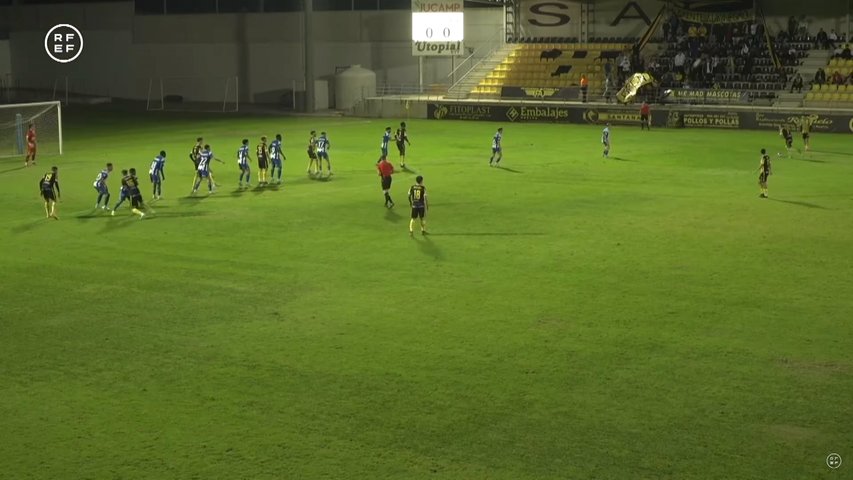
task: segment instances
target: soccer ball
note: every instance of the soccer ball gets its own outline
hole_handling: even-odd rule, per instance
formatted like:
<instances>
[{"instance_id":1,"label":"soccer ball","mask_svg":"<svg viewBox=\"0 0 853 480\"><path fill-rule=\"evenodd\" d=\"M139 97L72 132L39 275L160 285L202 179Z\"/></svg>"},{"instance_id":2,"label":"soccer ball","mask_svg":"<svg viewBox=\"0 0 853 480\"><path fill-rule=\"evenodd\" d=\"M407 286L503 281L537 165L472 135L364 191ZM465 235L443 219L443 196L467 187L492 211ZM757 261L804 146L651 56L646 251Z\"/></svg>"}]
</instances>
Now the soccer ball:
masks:
<instances>
[{"instance_id":1,"label":"soccer ball","mask_svg":"<svg viewBox=\"0 0 853 480\"><path fill-rule=\"evenodd\" d=\"M782 153L781 152L777 152L777 156L780 157L782 156Z\"/></svg>"}]
</instances>

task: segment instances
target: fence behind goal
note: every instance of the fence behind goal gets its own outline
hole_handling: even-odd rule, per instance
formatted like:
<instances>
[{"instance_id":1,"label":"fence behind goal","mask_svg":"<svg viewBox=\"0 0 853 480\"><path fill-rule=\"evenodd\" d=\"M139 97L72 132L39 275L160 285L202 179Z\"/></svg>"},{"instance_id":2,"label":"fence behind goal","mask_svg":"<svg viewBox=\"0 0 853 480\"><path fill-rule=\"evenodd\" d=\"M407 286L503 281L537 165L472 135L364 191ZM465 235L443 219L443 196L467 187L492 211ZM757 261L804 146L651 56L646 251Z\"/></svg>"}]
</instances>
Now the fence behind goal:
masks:
<instances>
[{"instance_id":1,"label":"fence behind goal","mask_svg":"<svg viewBox=\"0 0 853 480\"><path fill-rule=\"evenodd\" d=\"M26 155L26 135L30 122L35 128L39 155L53 155L62 154L62 140L61 107L59 101L51 102L26 103L6 105L0 105L0 158L6 158Z\"/></svg>"}]
</instances>

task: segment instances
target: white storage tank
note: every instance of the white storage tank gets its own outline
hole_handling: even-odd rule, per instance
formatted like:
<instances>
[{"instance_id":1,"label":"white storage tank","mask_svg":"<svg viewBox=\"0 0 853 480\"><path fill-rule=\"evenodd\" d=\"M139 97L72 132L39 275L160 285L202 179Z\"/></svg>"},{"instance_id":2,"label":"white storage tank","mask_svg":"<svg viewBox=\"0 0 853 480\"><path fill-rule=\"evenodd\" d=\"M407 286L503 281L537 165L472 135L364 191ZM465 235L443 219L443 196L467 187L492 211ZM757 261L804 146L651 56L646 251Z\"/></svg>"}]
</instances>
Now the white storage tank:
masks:
<instances>
[{"instance_id":1,"label":"white storage tank","mask_svg":"<svg viewBox=\"0 0 853 480\"><path fill-rule=\"evenodd\" d=\"M339 110L349 110L358 102L364 98L376 96L376 73L359 65L353 65L335 75L335 107Z\"/></svg>"}]
</instances>

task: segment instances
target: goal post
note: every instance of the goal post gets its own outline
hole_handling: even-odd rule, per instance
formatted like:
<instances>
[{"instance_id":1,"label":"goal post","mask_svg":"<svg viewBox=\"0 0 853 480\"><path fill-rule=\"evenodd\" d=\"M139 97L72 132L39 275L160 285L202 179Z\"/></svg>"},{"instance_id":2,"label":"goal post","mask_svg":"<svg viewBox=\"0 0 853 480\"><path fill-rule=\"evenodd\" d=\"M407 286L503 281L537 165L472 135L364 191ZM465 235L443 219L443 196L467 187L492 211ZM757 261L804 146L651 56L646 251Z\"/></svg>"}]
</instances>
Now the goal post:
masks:
<instances>
[{"instance_id":1,"label":"goal post","mask_svg":"<svg viewBox=\"0 0 853 480\"><path fill-rule=\"evenodd\" d=\"M6 158L26 155L26 133L31 123L35 128L39 155L63 155L61 104L58 100L50 102L41 102L0 105L0 158Z\"/></svg>"}]
</instances>

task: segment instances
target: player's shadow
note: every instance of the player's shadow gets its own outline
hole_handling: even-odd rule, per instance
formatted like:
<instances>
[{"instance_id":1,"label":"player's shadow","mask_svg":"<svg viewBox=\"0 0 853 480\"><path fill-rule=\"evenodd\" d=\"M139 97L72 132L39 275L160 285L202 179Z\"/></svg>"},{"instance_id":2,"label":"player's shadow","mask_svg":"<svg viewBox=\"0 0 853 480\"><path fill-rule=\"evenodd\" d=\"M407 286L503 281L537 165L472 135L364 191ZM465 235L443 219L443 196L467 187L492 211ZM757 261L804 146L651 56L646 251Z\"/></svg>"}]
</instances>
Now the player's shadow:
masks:
<instances>
[{"instance_id":1,"label":"player's shadow","mask_svg":"<svg viewBox=\"0 0 853 480\"><path fill-rule=\"evenodd\" d=\"M9 230L14 234L19 234L28 232L40 227L56 220L43 217L38 220L33 221L22 224L12 228Z\"/></svg>"},{"instance_id":2,"label":"player's shadow","mask_svg":"<svg viewBox=\"0 0 853 480\"><path fill-rule=\"evenodd\" d=\"M152 220L159 218L173 218L196 217L200 217L209 215L209 212L201 211L168 211L164 212L158 209L156 213L152 213L150 217L146 217L146 222L149 218Z\"/></svg>"},{"instance_id":3,"label":"player's shadow","mask_svg":"<svg viewBox=\"0 0 853 480\"><path fill-rule=\"evenodd\" d=\"M809 162L814 163L830 163L824 160L809 158L802 157L796 158L798 157L791 157L796 160Z\"/></svg>"},{"instance_id":4,"label":"player's shadow","mask_svg":"<svg viewBox=\"0 0 853 480\"><path fill-rule=\"evenodd\" d=\"M610 159L619 161L628 162L634 162L635 160L620 157L616 156L611 156L613 157L608 157L605 159Z\"/></svg>"},{"instance_id":5,"label":"player's shadow","mask_svg":"<svg viewBox=\"0 0 853 480\"><path fill-rule=\"evenodd\" d=\"M197 206L199 203L208 198L208 195L187 195L189 196L179 197L178 200L181 204L188 206Z\"/></svg>"},{"instance_id":6,"label":"player's shadow","mask_svg":"<svg viewBox=\"0 0 853 480\"><path fill-rule=\"evenodd\" d=\"M390 209L386 208L386 212L384 218L385 220L394 223L398 223L404 218L396 212L393 208Z\"/></svg>"},{"instance_id":7,"label":"player's shadow","mask_svg":"<svg viewBox=\"0 0 853 480\"><path fill-rule=\"evenodd\" d=\"M19 166L2 170L0 170L0 174L4 174L6 173L24 169L29 168L27 167L22 165L20 166Z\"/></svg>"},{"instance_id":8,"label":"player's shadow","mask_svg":"<svg viewBox=\"0 0 853 480\"><path fill-rule=\"evenodd\" d=\"M140 222L139 217L128 212L124 212L121 216L118 216L110 218L109 221L105 222L102 231L106 233L119 230L130 226L135 222Z\"/></svg>"},{"instance_id":9,"label":"player's shadow","mask_svg":"<svg viewBox=\"0 0 853 480\"><path fill-rule=\"evenodd\" d=\"M830 154L848 156L853 156L853 152L845 152L827 151L815 150L811 150L811 152L818 153Z\"/></svg>"},{"instance_id":10,"label":"player's shadow","mask_svg":"<svg viewBox=\"0 0 853 480\"><path fill-rule=\"evenodd\" d=\"M545 236L545 233L531 232L444 232L440 233L433 233L429 236Z\"/></svg>"},{"instance_id":11,"label":"player's shadow","mask_svg":"<svg viewBox=\"0 0 853 480\"><path fill-rule=\"evenodd\" d=\"M511 168L498 165L496 168L507 172L520 174L525 172L519 170L513 169Z\"/></svg>"},{"instance_id":12,"label":"player's shadow","mask_svg":"<svg viewBox=\"0 0 853 480\"><path fill-rule=\"evenodd\" d=\"M772 197L768 199L778 202L790 204L810 208L817 209L821 209L828 210L828 208L820 205L808 202L792 200L786 200Z\"/></svg>"},{"instance_id":13,"label":"player's shadow","mask_svg":"<svg viewBox=\"0 0 853 480\"><path fill-rule=\"evenodd\" d=\"M430 234L424 235L420 235L416 233L415 235L420 237L419 241L417 242L419 247L424 254L431 256L434 260L439 261L443 260L444 256L441 250L430 238Z\"/></svg>"}]
</instances>

